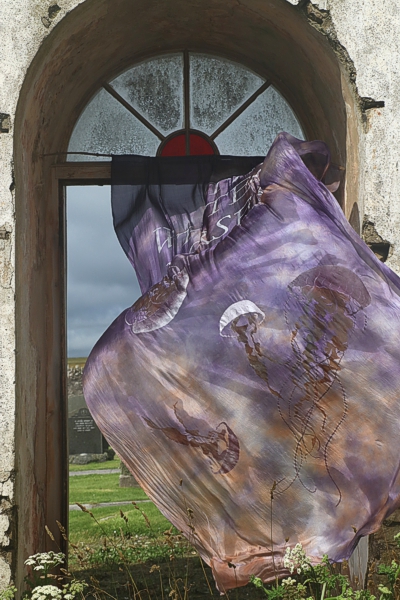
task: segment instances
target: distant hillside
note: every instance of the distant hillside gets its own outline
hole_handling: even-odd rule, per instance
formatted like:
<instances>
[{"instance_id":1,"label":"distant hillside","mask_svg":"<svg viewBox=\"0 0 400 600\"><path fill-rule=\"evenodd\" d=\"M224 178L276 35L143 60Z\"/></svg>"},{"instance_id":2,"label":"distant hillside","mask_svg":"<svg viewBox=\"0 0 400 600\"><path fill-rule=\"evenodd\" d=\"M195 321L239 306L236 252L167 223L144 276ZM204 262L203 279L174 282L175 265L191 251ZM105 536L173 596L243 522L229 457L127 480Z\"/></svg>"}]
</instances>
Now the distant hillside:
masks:
<instances>
[{"instance_id":1,"label":"distant hillside","mask_svg":"<svg viewBox=\"0 0 400 600\"><path fill-rule=\"evenodd\" d=\"M78 366L83 368L87 360L87 357L71 357L67 359L68 367L69 368L71 368L75 366Z\"/></svg>"}]
</instances>

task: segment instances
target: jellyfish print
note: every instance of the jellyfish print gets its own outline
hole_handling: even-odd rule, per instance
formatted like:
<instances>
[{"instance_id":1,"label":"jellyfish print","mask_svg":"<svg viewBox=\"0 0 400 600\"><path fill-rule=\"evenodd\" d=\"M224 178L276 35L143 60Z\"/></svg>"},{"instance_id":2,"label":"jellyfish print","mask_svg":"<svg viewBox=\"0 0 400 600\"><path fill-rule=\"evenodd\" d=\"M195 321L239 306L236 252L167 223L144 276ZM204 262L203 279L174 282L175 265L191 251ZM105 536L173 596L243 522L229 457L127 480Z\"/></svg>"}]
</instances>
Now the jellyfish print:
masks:
<instances>
[{"instance_id":1,"label":"jellyfish print","mask_svg":"<svg viewBox=\"0 0 400 600\"><path fill-rule=\"evenodd\" d=\"M227 474L235 467L239 459L240 447L238 438L226 422L221 422L213 429L204 419L193 419L182 407L178 408L178 403L174 403L173 410L167 411L163 419L159 422L154 421L144 412L142 408L138 408L138 413L142 411L142 417L147 426L153 430L159 431L167 438L177 444L201 450L202 454L209 460L213 475Z\"/></svg>"},{"instance_id":2,"label":"jellyfish print","mask_svg":"<svg viewBox=\"0 0 400 600\"><path fill-rule=\"evenodd\" d=\"M131 254L144 282L142 297L116 319L96 344L85 366L84 397L102 432L149 496L171 522L188 536L213 572L219 590L223 592L248 583L250 573L266 582L287 576L283 560L287 547L301 543L314 566L326 555L336 562L348 559L361 537L373 532L400 504L400 476L398 445L400 434L399 401L400 377L400 279L381 263L351 228L336 200L321 181L329 163L329 152L322 142L308 143L280 133L260 169L252 163L247 177L240 171L221 182L214 173L226 172L225 157L213 157L219 164L202 186L186 167L174 183L149 185L132 184L132 215L141 204L142 192L146 194L146 216L126 224L123 235L137 240ZM176 244L162 246L169 255L162 255L154 232L164 217L167 223L200 222L209 243L190 253L179 253ZM121 220L126 208L127 188L116 181L114 189L121 202ZM195 512L196 536L188 524L188 506ZM170 182L171 168L165 163L166 181ZM137 161L126 163L127 176ZM160 174L157 157L152 168Z\"/></svg>"},{"instance_id":3,"label":"jellyfish print","mask_svg":"<svg viewBox=\"0 0 400 600\"><path fill-rule=\"evenodd\" d=\"M340 379L341 363L348 347L352 332L356 329L365 326L365 318L362 313L370 302L370 296L364 284L357 275L345 267L330 265L321 265L303 273L288 285L289 296L285 306L285 318L290 334L292 355L287 365L290 383L283 394L279 394L279 409L284 420L296 439L296 447L294 457L294 466L296 475L302 482L301 469L308 457L322 460L332 481L337 488L339 503L341 496L340 490L334 481L330 472L328 451L336 433L345 420L348 408L348 400L345 389Z\"/></svg>"}]
</instances>

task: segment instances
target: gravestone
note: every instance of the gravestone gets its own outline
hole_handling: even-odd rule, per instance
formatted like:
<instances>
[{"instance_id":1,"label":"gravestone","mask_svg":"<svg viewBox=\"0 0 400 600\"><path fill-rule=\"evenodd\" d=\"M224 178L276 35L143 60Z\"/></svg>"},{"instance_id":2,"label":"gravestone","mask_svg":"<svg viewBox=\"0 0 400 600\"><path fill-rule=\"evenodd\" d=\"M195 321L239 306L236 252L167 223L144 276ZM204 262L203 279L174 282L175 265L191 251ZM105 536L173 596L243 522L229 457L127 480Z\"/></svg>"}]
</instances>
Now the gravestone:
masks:
<instances>
[{"instance_id":1,"label":"gravestone","mask_svg":"<svg viewBox=\"0 0 400 600\"><path fill-rule=\"evenodd\" d=\"M68 417L74 416L80 408L87 408L86 402L85 402L83 394L79 395L72 395L68 397Z\"/></svg>"},{"instance_id":2,"label":"gravestone","mask_svg":"<svg viewBox=\"0 0 400 600\"><path fill-rule=\"evenodd\" d=\"M71 416L68 419L69 451L69 455L82 454L101 454L103 451L103 438L101 433L89 411L87 408L80 408Z\"/></svg>"},{"instance_id":3,"label":"gravestone","mask_svg":"<svg viewBox=\"0 0 400 600\"><path fill-rule=\"evenodd\" d=\"M119 478L119 487L124 487L122 488L131 487L139 487L139 485L136 480L122 461L120 463L120 468L121 474Z\"/></svg>"}]
</instances>

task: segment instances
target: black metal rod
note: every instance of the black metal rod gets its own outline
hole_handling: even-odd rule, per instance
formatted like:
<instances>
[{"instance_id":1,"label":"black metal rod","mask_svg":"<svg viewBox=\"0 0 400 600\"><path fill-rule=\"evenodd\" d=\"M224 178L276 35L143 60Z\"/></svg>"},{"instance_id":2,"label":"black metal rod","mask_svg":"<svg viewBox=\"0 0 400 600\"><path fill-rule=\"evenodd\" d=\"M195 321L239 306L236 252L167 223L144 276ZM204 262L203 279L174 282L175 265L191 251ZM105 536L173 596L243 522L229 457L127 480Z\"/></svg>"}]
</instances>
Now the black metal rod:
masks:
<instances>
[{"instance_id":1,"label":"black metal rod","mask_svg":"<svg viewBox=\"0 0 400 600\"><path fill-rule=\"evenodd\" d=\"M113 154L108 154L91 152L81 151L58 151L60 152L40 154L40 157L56 156L61 155L83 155L88 156L103 157L107 157L112 158Z\"/></svg>"},{"instance_id":2,"label":"black metal rod","mask_svg":"<svg viewBox=\"0 0 400 600\"><path fill-rule=\"evenodd\" d=\"M257 99L259 95L261 95L271 84L271 82L267 81L255 92L220 126L210 137L213 140L221 133Z\"/></svg>"},{"instance_id":3,"label":"black metal rod","mask_svg":"<svg viewBox=\"0 0 400 600\"><path fill-rule=\"evenodd\" d=\"M103 88L119 102L132 114L144 125L162 141L164 141L165 138L158 129L153 126L150 122L133 107L108 83L104 83Z\"/></svg>"}]
</instances>

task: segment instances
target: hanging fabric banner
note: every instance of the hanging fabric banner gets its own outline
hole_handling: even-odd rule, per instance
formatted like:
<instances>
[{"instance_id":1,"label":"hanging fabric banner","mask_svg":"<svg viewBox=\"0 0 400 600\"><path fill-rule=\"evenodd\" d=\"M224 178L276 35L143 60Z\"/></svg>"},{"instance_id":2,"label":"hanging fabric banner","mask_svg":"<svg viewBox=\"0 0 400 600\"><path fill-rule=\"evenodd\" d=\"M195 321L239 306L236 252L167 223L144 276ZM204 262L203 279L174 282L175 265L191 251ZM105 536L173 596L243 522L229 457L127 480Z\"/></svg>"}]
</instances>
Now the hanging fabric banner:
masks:
<instances>
[{"instance_id":1,"label":"hanging fabric banner","mask_svg":"<svg viewBox=\"0 0 400 600\"><path fill-rule=\"evenodd\" d=\"M239 221L249 199L245 192L248 172L263 161L263 157L230 157L212 156L172 157L114 156L112 164L112 204L114 224L119 241L135 269L143 294L165 275L167 266L176 254L198 252L201 247L213 245ZM205 228L203 227L205 210L210 217L216 215Z\"/></svg>"},{"instance_id":2,"label":"hanging fabric banner","mask_svg":"<svg viewBox=\"0 0 400 600\"><path fill-rule=\"evenodd\" d=\"M185 533L211 568L220 591L247 584L252 573L266 581L289 574L282 563L286 548L300 542L314 564L326 553L333 562L349 558L360 537L376 530L384 518L399 506L400 488L398 440L400 420L397 404L400 385L400 279L379 261L349 225L341 209L324 183L330 156L323 142L303 142L283 133L278 136L262 164L257 158L223 164L224 157L172 159L170 163L144 158L119 158L113 167L113 213L118 238L137 271L144 295L116 319L92 350L84 372L85 399L102 432L152 500L175 526Z\"/></svg>"}]
</instances>

